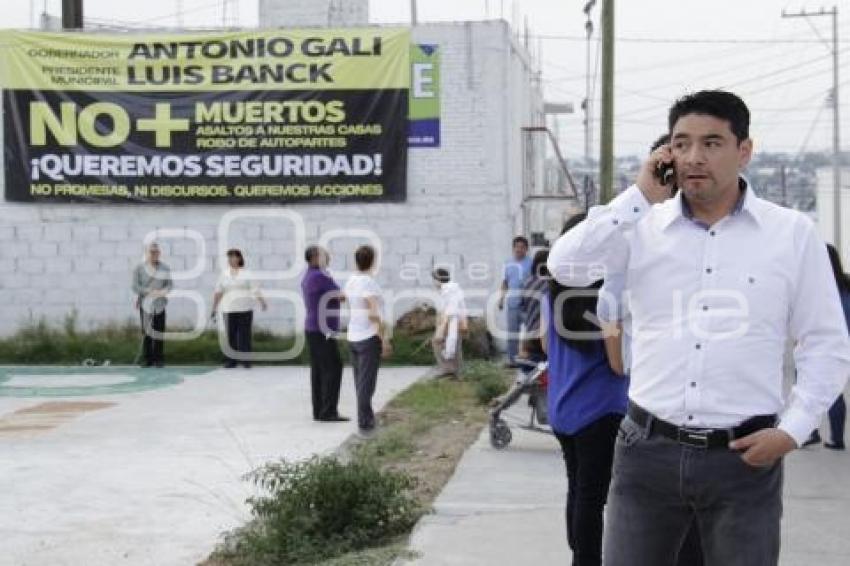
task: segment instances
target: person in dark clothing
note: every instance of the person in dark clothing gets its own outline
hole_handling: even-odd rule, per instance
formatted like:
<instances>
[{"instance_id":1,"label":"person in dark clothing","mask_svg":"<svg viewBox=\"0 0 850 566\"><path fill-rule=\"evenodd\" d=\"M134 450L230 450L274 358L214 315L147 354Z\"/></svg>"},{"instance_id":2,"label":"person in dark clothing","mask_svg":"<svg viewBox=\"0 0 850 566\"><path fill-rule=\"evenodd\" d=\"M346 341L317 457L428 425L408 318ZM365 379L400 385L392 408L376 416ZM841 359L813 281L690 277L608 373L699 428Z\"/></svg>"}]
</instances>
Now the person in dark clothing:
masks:
<instances>
[{"instance_id":1,"label":"person in dark clothing","mask_svg":"<svg viewBox=\"0 0 850 566\"><path fill-rule=\"evenodd\" d=\"M309 246L304 253L308 268L301 283L302 294L306 309L305 334L310 357L313 420L325 422L341 422L351 420L338 414L338 405L343 366L336 338L339 328L339 312L341 295L339 287L327 271L330 256L326 250L318 246Z\"/></svg>"},{"instance_id":2,"label":"person in dark clothing","mask_svg":"<svg viewBox=\"0 0 850 566\"><path fill-rule=\"evenodd\" d=\"M585 288L571 288L551 280L549 294L543 299L541 327L549 366L548 414L553 431L561 446L566 467L568 486L566 517L567 541L573 551L573 566L598 566L602 564L603 516L610 482L617 431L627 407L628 378L613 371L608 359L600 328L587 315L596 313L600 282ZM564 229L564 234L586 217L582 213L569 220Z\"/></svg>"},{"instance_id":3,"label":"person in dark clothing","mask_svg":"<svg viewBox=\"0 0 850 566\"><path fill-rule=\"evenodd\" d=\"M831 442L824 442L824 447L835 450L845 450L844 432L846 420L846 405L844 395L840 394L829 410L828 414ZM826 244L828 254L838 288L841 304L849 332L850 330L850 275L844 272L839 253L832 244ZM805 444L808 445L817 443L821 441L819 432L816 428L809 439Z\"/></svg>"}]
</instances>

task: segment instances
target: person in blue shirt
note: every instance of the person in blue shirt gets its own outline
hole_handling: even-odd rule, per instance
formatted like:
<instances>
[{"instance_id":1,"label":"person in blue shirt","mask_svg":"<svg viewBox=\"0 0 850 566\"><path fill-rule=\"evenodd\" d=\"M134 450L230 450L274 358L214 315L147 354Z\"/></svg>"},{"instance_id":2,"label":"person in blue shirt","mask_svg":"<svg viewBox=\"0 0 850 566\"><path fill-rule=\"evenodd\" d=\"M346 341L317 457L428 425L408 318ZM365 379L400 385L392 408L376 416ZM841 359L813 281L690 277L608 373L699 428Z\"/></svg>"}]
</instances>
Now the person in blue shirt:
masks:
<instances>
[{"instance_id":1,"label":"person in blue shirt","mask_svg":"<svg viewBox=\"0 0 850 566\"><path fill-rule=\"evenodd\" d=\"M528 256L529 244L528 240L522 236L518 236L513 239L512 245L513 249L513 257L504 264L501 292L498 305L500 310L505 310L507 318L507 366L516 367L516 360L523 315L522 302L522 288L531 271L532 265L532 259Z\"/></svg>"},{"instance_id":2,"label":"person in blue shirt","mask_svg":"<svg viewBox=\"0 0 850 566\"><path fill-rule=\"evenodd\" d=\"M627 409L628 377L615 372L608 357L600 328L594 321L601 281L587 288L567 288L553 279L542 309L545 321L542 325L549 364L548 406L550 423L562 450L567 472L568 488L566 511L567 540L573 554L573 565L578 566L601 565L603 517L611 476L615 441L620 423ZM586 215L580 214L570 219L564 229L563 234L584 219Z\"/></svg>"}]
</instances>

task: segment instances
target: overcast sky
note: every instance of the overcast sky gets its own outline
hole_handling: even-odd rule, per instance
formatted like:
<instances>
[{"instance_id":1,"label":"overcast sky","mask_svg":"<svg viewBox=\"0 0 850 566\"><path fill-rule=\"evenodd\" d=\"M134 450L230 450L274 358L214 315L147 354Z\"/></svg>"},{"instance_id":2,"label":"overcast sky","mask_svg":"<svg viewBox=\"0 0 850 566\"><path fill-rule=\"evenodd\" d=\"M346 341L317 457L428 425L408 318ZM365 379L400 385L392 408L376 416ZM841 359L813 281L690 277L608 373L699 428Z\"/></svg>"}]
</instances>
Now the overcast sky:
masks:
<instances>
[{"instance_id":1,"label":"overcast sky","mask_svg":"<svg viewBox=\"0 0 850 566\"><path fill-rule=\"evenodd\" d=\"M831 148L832 113L824 103L832 83L830 50L818 37L831 41L831 18L781 19L781 10L818 9L828 3L805 0L619 0L616 5L616 150L619 155L639 153L664 129L666 110L672 100L684 92L704 88L727 87L742 95L753 113L752 135L759 150L792 152ZM541 51L547 100L573 102L578 110L585 93L585 56L584 27L583 0L417 0L420 21L471 20L503 17L523 30L526 18L531 31L533 52ZM86 18L176 26L175 0L86 0ZM850 17L850 3L841 2L846 8L839 20L839 34L845 36L840 52L844 125L850 118ZM3 27L29 28L46 0L4 0ZM222 20L222 0L184 0L185 22L191 25L219 25ZM397 23L410 21L408 0L370 0L371 20L376 23ZM561 145L570 158L584 154L582 118L580 113L560 119ZM238 0L238 17L241 26L257 26L257 0ZM59 15L61 0L47 0L48 11ZM842 126L843 148L850 148L850 128ZM592 12L598 29L599 5Z\"/></svg>"}]
</instances>

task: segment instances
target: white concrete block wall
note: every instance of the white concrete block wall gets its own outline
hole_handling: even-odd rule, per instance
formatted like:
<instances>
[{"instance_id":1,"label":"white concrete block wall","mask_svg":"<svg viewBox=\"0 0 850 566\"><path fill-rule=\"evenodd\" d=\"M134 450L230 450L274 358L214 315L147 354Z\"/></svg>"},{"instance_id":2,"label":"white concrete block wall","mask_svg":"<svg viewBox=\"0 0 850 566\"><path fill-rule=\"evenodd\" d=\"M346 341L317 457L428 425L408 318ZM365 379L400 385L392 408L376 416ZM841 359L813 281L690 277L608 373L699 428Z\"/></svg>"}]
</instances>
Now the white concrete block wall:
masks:
<instances>
[{"instance_id":1,"label":"white concrete block wall","mask_svg":"<svg viewBox=\"0 0 850 566\"><path fill-rule=\"evenodd\" d=\"M83 328L136 319L129 285L132 266L141 259L143 239L151 232L177 229L178 237L158 237L165 261L176 271L192 269L200 260L196 242L183 234L199 233L205 244L200 276L176 281L176 288L201 293L206 311L223 259L219 253L218 226L225 213L277 210L300 214L308 244L337 229L365 229L376 233L384 252L379 280L387 292L398 293L419 287L428 292L433 289L429 274L434 265L452 264L460 284L472 292L498 288L501 262L508 256L519 212L522 186L521 127L532 123L539 98L525 62L504 23L490 22L467 24L436 24L417 27L413 33L414 42L439 44L442 51L442 148L413 148L409 151L408 202L396 204L315 204L279 207L103 205L53 205L9 203L0 195L0 291L5 309L0 320L0 335L11 334L22 324L44 318L57 325L75 308ZM243 248L251 269L282 270L303 266L303 249L294 247L294 227L284 220L250 217L233 222L227 245ZM279 331L293 330L292 309L273 299L269 312L256 315L258 324ZM334 270L351 270L354 266L352 251L360 241L335 237L330 243ZM194 319L195 306L185 298L173 298L169 311L169 325L187 324ZM263 289L299 291L300 273L294 279L262 282ZM399 303L396 317L415 301L408 299ZM473 307L483 307L482 297L470 301Z\"/></svg>"}]
</instances>

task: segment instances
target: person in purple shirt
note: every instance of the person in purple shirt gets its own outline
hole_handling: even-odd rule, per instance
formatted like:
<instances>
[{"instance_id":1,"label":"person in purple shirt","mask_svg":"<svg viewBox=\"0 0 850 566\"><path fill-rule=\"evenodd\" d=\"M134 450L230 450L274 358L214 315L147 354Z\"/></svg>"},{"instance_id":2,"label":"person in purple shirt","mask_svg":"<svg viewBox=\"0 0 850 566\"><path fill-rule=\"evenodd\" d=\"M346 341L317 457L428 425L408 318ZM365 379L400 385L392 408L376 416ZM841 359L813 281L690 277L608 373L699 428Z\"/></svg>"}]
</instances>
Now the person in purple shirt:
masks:
<instances>
[{"instance_id":1,"label":"person in purple shirt","mask_svg":"<svg viewBox=\"0 0 850 566\"><path fill-rule=\"evenodd\" d=\"M600 282L586 288L568 288L551 279L548 296L544 295L541 307L541 340L548 358L548 411L551 427L561 446L566 467L568 486L566 513L566 526L568 543L573 553L573 564L579 566L600 566L602 558L603 514L611 477L615 442L619 426L627 408L628 377L615 372L607 355L601 329L593 320L597 307ZM568 221L562 233L577 225L586 215L579 214Z\"/></svg>"},{"instance_id":2,"label":"person in purple shirt","mask_svg":"<svg viewBox=\"0 0 850 566\"><path fill-rule=\"evenodd\" d=\"M306 307L305 334L310 356L313 419L317 421L328 422L341 422L350 420L338 414L338 404L343 367L335 336L339 329L339 312L341 296L339 287L328 273L329 255L326 250L318 246L309 246L304 253L308 268L301 283L303 299Z\"/></svg>"}]
</instances>

